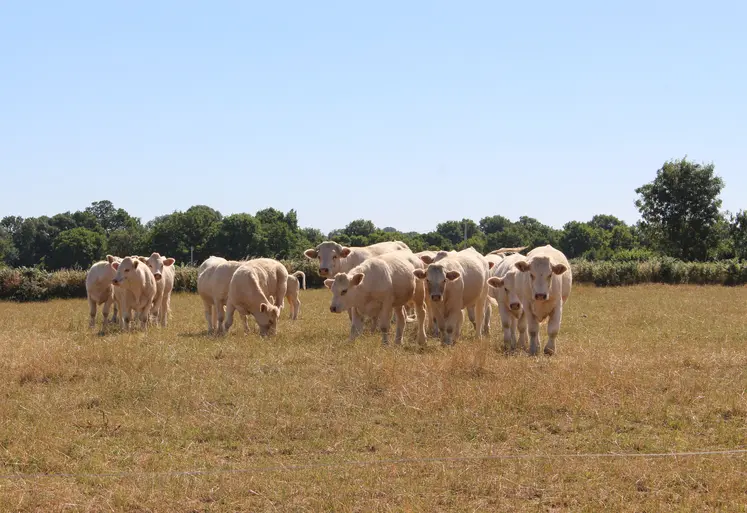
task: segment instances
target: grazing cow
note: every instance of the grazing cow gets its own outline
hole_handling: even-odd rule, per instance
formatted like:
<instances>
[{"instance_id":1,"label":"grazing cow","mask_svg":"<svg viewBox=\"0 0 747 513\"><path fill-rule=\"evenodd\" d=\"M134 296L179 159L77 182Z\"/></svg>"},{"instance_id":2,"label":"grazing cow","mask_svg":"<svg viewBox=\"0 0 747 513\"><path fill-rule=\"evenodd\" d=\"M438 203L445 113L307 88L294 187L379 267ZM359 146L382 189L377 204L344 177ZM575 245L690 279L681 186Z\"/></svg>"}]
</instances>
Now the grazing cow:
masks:
<instances>
[{"instance_id":1,"label":"grazing cow","mask_svg":"<svg viewBox=\"0 0 747 513\"><path fill-rule=\"evenodd\" d=\"M120 297L121 324L123 328L129 330L132 313L139 316L141 323L141 328L147 331L147 324L157 289L155 277L145 264L135 257L127 256L120 262L115 262L111 264L117 272L112 282L114 286L120 288L123 292Z\"/></svg>"},{"instance_id":2,"label":"grazing cow","mask_svg":"<svg viewBox=\"0 0 747 513\"><path fill-rule=\"evenodd\" d=\"M378 319L378 326L382 333L382 342L387 345L392 313L396 316L397 321L395 339L395 344L401 344L406 323L404 306L410 301L414 303L418 322L417 335L417 343L422 346L426 344L425 321L425 290L422 282L415 279L414 270L423 270L423 262L411 252L397 251L370 258L346 273L340 272L332 279L325 280L325 284L333 293L330 308L331 313L340 313L347 310L353 312L349 341L355 340L362 330L361 314Z\"/></svg>"},{"instance_id":3,"label":"grazing cow","mask_svg":"<svg viewBox=\"0 0 747 513\"><path fill-rule=\"evenodd\" d=\"M306 290L306 279L304 271L297 271L288 275L288 278L286 295L285 297L288 301L290 308L290 314L291 320L296 320L300 311L301 303L299 297L299 276L303 281L303 289Z\"/></svg>"},{"instance_id":4,"label":"grazing cow","mask_svg":"<svg viewBox=\"0 0 747 513\"><path fill-rule=\"evenodd\" d=\"M491 266L487 259L471 247L454 253L439 252L436 258L432 260L426 256L420 258L429 266L425 269L417 269L412 272L419 279L425 281L427 305L435 317L444 345L450 345L456 342L460 336L463 319L463 309L472 307L475 312L475 329L478 340L483 338L483 321L488 290L487 280Z\"/></svg>"},{"instance_id":5,"label":"grazing cow","mask_svg":"<svg viewBox=\"0 0 747 513\"><path fill-rule=\"evenodd\" d=\"M525 260L526 256L519 254L513 254L507 256L491 270L491 277L486 281L490 287L489 294L497 302L503 330L504 351L517 350L517 328L519 333L518 345L522 350L526 350L527 334L527 318L522 305L521 290L517 288L520 272L515 266L516 262Z\"/></svg>"},{"instance_id":6,"label":"grazing cow","mask_svg":"<svg viewBox=\"0 0 747 513\"><path fill-rule=\"evenodd\" d=\"M223 263L227 262L226 258L215 256L211 256L205 260L198 268L198 277L206 268L214 266Z\"/></svg>"},{"instance_id":7,"label":"grazing cow","mask_svg":"<svg viewBox=\"0 0 747 513\"><path fill-rule=\"evenodd\" d=\"M197 285L197 290L203 302L205 319L208 325L208 334L222 333L226 306L228 299L229 286L234 273L245 261L231 261L217 257L212 257L202 264L209 263L198 276ZM242 318L245 332L249 331L248 319L245 314L240 314ZM208 263L213 258L215 259Z\"/></svg>"},{"instance_id":8,"label":"grazing cow","mask_svg":"<svg viewBox=\"0 0 747 513\"><path fill-rule=\"evenodd\" d=\"M570 265L565 255L560 251L550 245L535 248L526 255L526 259L515 262L514 266L520 271L518 288L527 319L530 342L529 353L536 356L539 348L539 323L549 317L547 328L548 340L544 348L544 353L550 355L555 354L555 342L560 329L563 307L570 294L572 285L572 273Z\"/></svg>"},{"instance_id":9,"label":"grazing cow","mask_svg":"<svg viewBox=\"0 0 747 513\"><path fill-rule=\"evenodd\" d=\"M86 275L86 289L87 297L90 309L90 318L89 327L94 329L98 306L103 304L102 313L102 331L104 330L108 322L116 322L118 306L114 298L114 293L112 282L116 275L116 270L112 265L113 262L121 262L121 258L111 255L107 255L105 260L97 262L91 266ZM110 308L113 304L114 310L111 321L108 320Z\"/></svg>"},{"instance_id":10,"label":"grazing cow","mask_svg":"<svg viewBox=\"0 0 747 513\"><path fill-rule=\"evenodd\" d=\"M288 273L284 265L276 260L268 258L256 258L244 262L236 269L230 281L224 331L228 333L233 321L234 310L244 315L252 314L258 325L261 336L274 335L277 329L277 324L282 308L287 289Z\"/></svg>"},{"instance_id":11,"label":"grazing cow","mask_svg":"<svg viewBox=\"0 0 747 513\"><path fill-rule=\"evenodd\" d=\"M146 264L153 274L157 285L157 289L153 309L161 326L166 328L170 306L170 301L175 279L175 270L173 266L175 258L161 256L158 252L153 252L149 258L137 257L140 261Z\"/></svg>"}]
</instances>

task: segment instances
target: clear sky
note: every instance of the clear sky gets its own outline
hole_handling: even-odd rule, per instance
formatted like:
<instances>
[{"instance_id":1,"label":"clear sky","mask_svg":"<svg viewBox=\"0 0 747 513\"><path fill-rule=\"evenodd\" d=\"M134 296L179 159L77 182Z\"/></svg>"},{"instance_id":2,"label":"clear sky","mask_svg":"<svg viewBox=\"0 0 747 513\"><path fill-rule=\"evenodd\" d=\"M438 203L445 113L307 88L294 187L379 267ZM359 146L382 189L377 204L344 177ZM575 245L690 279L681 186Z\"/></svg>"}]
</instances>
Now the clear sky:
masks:
<instances>
[{"instance_id":1,"label":"clear sky","mask_svg":"<svg viewBox=\"0 0 747 513\"><path fill-rule=\"evenodd\" d=\"M430 231L440 221L500 214L515 220L525 214L555 227L604 212L635 223L635 188L652 180L665 160L684 157L713 164L725 183L723 209L747 209L747 66L747 2L687 1L479 1L281 2L235 1L2 2L0 10L0 215L38 216L83 209L93 201L108 199L143 220L201 203L227 214L271 207L297 210L300 224L329 231L359 217L404 230Z\"/></svg>"}]
</instances>

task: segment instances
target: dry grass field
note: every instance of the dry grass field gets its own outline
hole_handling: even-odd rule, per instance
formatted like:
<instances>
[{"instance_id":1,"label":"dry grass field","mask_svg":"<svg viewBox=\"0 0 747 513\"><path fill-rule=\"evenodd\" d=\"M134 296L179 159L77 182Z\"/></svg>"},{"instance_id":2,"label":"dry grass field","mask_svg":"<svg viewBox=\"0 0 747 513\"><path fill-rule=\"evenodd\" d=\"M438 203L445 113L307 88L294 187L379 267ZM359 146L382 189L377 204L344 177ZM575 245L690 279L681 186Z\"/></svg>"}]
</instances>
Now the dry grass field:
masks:
<instances>
[{"instance_id":1,"label":"dry grass field","mask_svg":"<svg viewBox=\"0 0 747 513\"><path fill-rule=\"evenodd\" d=\"M747 454L626 457L608 455L747 449L747 288L647 285L605 289L576 286L566 307L556 357L506 356L491 349L479 369L475 367L478 345L467 321L466 336L455 347L443 349L432 337L425 352L415 351L410 337L404 347L381 347L379 335L368 335L349 345L347 315L330 314L328 290L301 291L301 318L293 324L284 308L278 336L270 340L244 334L240 319L226 338L208 337L199 297L188 294L174 295L169 328L102 336L88 330L87 304L81 299L32 304L0 303L0 511L726 511L747 511ZM502 344L498 314L494 308L492 342Z\"/></svg>"}]
</instances>

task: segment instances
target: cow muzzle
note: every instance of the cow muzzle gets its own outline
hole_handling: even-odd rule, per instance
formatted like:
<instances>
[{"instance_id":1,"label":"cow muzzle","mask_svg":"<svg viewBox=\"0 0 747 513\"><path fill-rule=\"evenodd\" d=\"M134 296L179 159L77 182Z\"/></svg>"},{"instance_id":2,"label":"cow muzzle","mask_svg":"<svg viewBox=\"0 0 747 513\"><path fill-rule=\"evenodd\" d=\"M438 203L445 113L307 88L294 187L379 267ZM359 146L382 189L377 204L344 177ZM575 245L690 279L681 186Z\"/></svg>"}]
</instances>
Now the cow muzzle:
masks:
<instances>
[{"instance_id":1,"label":"cow muzzle","mask_svg":"<svg viewBox=\"0 0 747 513\"><path fill-rule=\"evenodd\" d=\"M509 306L510 310L515 311L520 309L521 308L521 304L519 303L511 303Z\"/></svg>"},{"instance_id":2,"label":"cow muzzle","mask_svg":"<svg viewBox=\"0 0 747 513\"><path fill-rule=\"evenodd\" d=\"M438 294L431 294L431 300L435 302L440 302L442 299L442 295Z\"/></svg>"},{"instance_id":3,"label":"cow muzzle","mask_svg":"<svg viewBox=\"0 0 747 513\"><path fill-rule=\"evenodd\" d=\"M548 294L542 293L535 293L534 298L536 300L538 300L543 301L548 299Z\"/></svg>"},{"instance_id":4,"label":"cow muzzle","mask_svg":"<svg viewBox=\"0 0 747 513\"><path fill-rule=\"evenodd\" d=\"M320 268L320 275L324 277L328 276L329 274L329 269L327 268Z\"/></svg>"},{"instance_id":5,"label":"cow muzzle","mask_svg":"<svg viewBox=\"0 0 747 513\"><path fill-rule=\"evenodd\" d=\"M161 280L162 276L162 274L160 273L155 273L154 276L155 280L157 281Z\"/></svg>"},{"instance_id":6,"label":"cow muzzle","mask_svg":"<svg viewBox=\"0 0 747 513\"><path fill-rule=\"evenodd\" d=\"M331 305L329 308L331 313L339 313L340 309L339 311L338 309L335 305Z\"/></svg>"}]
</instances>

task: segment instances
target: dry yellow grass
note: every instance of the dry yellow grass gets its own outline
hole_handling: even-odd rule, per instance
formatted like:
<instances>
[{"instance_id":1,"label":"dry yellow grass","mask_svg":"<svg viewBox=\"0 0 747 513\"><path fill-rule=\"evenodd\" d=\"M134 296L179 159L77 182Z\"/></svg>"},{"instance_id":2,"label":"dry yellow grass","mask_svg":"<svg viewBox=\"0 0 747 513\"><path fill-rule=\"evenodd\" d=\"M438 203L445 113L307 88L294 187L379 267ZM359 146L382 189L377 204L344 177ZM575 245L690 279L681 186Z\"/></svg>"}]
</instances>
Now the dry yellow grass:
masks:
<instances>
[{"instance_id":1,"label":"dry yellow grass","mask_svg":"<svg viewBox=\"0 0 747 513\"><path fill-rule=\"evenodd\" d=\"M59 300L44 304L0 303L0 511L608 511L746 511L747 496L747 454L656 458L545 457L513 459L388 462L396 459L459 458L493 455L542 455L747 449L747 288L646 285L615 290L576 286L565 311L556 357L505 356L492 350L478 373L473 366L477 349L470 324L457 347L442 349L432 337L424 354L412 349L412 328L407 333L409 346L382 348L378 334L365 336L352 345L347 342L347 316L328 313L329 291L302 291L301 319L291 323L286 307L276 339L244 335L240 320L226 338L207 337L199 297L185 294L173 297L170 327L142 333L98 335L87 330L87 306L83 300ZM75 476L16 477L12 474L75 474ZM502 344L495 310L492 338ZM179 472L194 470L209 471L195 476Z\"/></svg>"}]
</instances>

